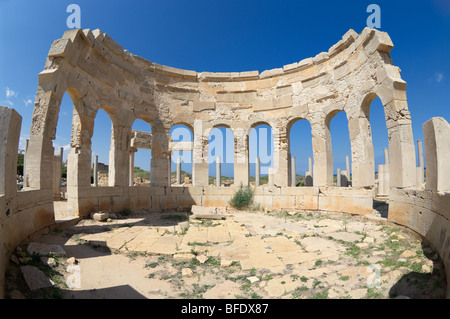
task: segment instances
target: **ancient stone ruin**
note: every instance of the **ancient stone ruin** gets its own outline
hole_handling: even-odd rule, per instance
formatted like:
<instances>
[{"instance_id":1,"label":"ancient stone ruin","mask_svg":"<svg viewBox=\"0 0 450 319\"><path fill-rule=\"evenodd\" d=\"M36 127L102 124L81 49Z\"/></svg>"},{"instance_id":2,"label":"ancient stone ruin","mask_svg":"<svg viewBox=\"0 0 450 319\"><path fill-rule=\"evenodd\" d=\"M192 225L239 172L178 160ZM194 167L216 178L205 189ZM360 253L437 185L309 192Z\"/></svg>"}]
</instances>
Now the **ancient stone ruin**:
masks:
<instances>
[{"instance_id":1,"label":"ancient stone ruin","mask_svg":"<svg viewBox=\"0 0 450 319\"><path fill-rule=\"evenodd\" d=\"M418 143L419 168L416 164L416 152L406 94L406 82L402 80L399 68L393 64L390 54L393 44L387 33L367 28L359 34L351 30L326 52L280 68L264 71L217 73L188 71L152 63L125 50L108 35L98 30L69 30L51 46L43 71L39 74L38 89L25 159L25 169L22 189L17 191L16 168L21 116L12 108L0 107L0 280L0 297L3 297L3 281L6 265L13 249L29 236L60 221L55 219L56 199L60 194L61 156L55 156L53 146L61 101L65 92L69 94L73 104L72 138L67 167L67 187L63 190L68 202L63 214L75 220L100 210L113 212L144 209L154 210L189 209L194 205L210 207L226 207L239 185L249 185L249 131L257 125L266 124L272 128L274 149L274 167L269 171L269 184L262 188L257 177L255 185L255 202L265 209L291 209L338 212L364 215L373 213L373 200L375 196L389 197L388 221L406 226L430 241L440 254L450 278L450 163L450 127L444 118L433 118L423 124L424 140ZM219 180L216 187L209 186L208 157L208 135L215 127L228 127L234 135L234 184L230 187L222 187ZM106 110L112 122L108 185L103 187L91 183L92 150L91 143L96 115L99 109ZM311 124L313 153L305 187L295 187L295 159L291 157L289 133L293 123L304 118ZM338 173L338 183L334 186L330 128L330 120L341 110L347 115L351 146L351 156L347 158L347 167ZM389 150L386 154L386 164L379 166L376 180L373 148L369 114L371 103L377 96L383 104L389 139ZM184 187L178 174L176 186L171 184L171 153L177 150L193 151L192 184ZM133 168L134 154L138 148L152 149L150 187L134 186ZM169 131L176 124L183 124L191 130L194 137L192 142L171 142ZM133 131L131 126L137 118L148 122L152 128L152 133Z\"/></svg>"}]
</instances>

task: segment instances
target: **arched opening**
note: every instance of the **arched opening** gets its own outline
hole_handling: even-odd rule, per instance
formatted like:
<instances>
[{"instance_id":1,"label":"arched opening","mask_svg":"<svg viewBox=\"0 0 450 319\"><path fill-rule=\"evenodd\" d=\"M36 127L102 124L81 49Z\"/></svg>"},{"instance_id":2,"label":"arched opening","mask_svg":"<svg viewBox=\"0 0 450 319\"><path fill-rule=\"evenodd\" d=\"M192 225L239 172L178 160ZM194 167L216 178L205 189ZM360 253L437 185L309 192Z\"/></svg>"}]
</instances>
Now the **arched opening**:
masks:
<instances>
[{"instance_id":1,"label":"arched opening","mask_svg":"<svg viewBox=\"0 0 450 319\"><path fill-rule=\"evenodd\" d=\"M328 115L326 120L330 135L333 167L333 186L344 187L351 186L352 176L351 166L352 152L349 131L348 120L345 111L334 111Z\"/></svg>"},{"instance_id":2,"label":"arched opening","mask_svg":"<svg viewBox=\"0 0 450 319\"><path fill-rule=\"evenodd\" d=\"M374 176L375 183L373 208L379 212L381 216L387 218L388 214L389 204L387 199L389 194L390 184L389 146L389 140L385 116L384 107L379 97L374 94L370 94L366 98L362 105L362 110L366 117L369 123L369 133L371 137L371 141L372 145L369 147L373 150Z\"/></svg>"},{"instance_id":3,"label":"arched opening","mask_svg":"<svg viewBox=\"0 0 450 319\"><path fill-rule=\"evenodd\" d=\"M211 131L209 136L208 145L209 178L208 185L231 186L234 182L234 162L235 158L234 153L234 136L230 128L223 126L218 127L214 127ZM220 178L220 183L217 182L217 173Z\"/></svg>"},{"instance_id":4,"label":"arched opening","mask_svg":"<svg viewBox=\"0 0 450 319\"><path fill-rule=\"evenodd\" d=\"M259 124L252 128L249 135L249 158L250 180L250 184L253 186L267 186L269 183L269 168L273 168L274 164L273 162L274 148L272 128L266 124Z\"/></svg>"},{"instance_id":5,"label":"arched opening","mask_svg":"<svg viewBox=\"0 0 450 319\"><path fill-rule=\"evenodd\" d=\"M170 134L172 139L171 166L171 185L181 186L179 185L187 186L192 184L192 173L193 153L192 149L193 133L190 128L182 124L178 124L171 127Z\"/></svg>"},{"instance_id":6,"label":"arched opening","mask_svg":"<svg viewBox=\"0 0 450 319\"><path fill-rule=\"evenodd\" d=\"M152 129L149 123L140 119L136 119L132 126L132 138L130 150L130 186L150 186L150 176L152 152L151 151L151 135Z\"/></svg>"},{"instance_id":7,"label":"arched opening","mask_svg":"<svg viewBox=\"0 0 450 319\"><path fill-rule=\"evenodd\" d=\"M71 150L72 128L74 109L74 104L69 94L65 92L61 101L54 140L53 141L53 145L55 152L53 160L53 192L55 220L61 219L67 217L68 213L67 199L70 191L67 186L68 178L67 170L68 168L68 154Z\"/></svg>"},{"instance_id":8,"label":"arched opening","mask_svg":"<svg viewBox=\"0 0 450 319\"><path fill-rule=\"evenodd\" d=\"M107 187L109 184L109 172L110 154L112 127L110 116L105 110L99 109L94 120L94 125L91 148L92 152L92 165L91 184L96 187Z\"/></svg>"},{"instance_id":9,"label":"arched opening","mask_svg":"<svg viewBox=\"0 0 450 319\"><path fill-rule=\"evenodd\" d=\"M304 119L298 119L291 123L289 130L289 140L290 164L290 182L291 180L290 186L313 186L313 154L312 141L311 126L308 120Z\"/></svg>"}]
</instances>

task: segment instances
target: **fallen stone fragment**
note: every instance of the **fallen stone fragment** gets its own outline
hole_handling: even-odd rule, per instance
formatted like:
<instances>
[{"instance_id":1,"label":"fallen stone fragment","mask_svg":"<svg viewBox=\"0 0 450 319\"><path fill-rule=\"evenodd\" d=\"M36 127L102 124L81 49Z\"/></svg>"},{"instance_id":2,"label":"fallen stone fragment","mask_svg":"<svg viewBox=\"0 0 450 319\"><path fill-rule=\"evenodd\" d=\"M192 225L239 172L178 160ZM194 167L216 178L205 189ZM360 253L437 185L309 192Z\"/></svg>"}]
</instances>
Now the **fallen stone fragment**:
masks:
<instances>
[{"instance_id":1,"label":"fallen stone fragment","mask_svg":"<svg viewBox=\"0 0 450 319\"><path fill-rule=\"evenodd\" d=\"M259 281L259 278L255 276L252 276L247 278L252 284Z\"/></svg>"},{"instance_id":2,"label":"fallen stone fragment","mask_svg":"<svg viewBox=\"0 0 450 319\"><path fill-rule=\"evenodd\" d=\"M221 259L220 267L230 267L232 265L232 261L231 260Z\"/></svg>"},{"instance_id":3,"label":"fallen stone fragment","mask_svg":"<svg viewBox=\"0 0 450 319\"><path fill-rule=\"evenodd\" d=\"M200 256L196 256L196 259L202 264L204 264L208 259L208 257L204 255L198 255Z\"/></svg>"},{"instance_id":4,"label":"fallen stone fragment","mask_svg":"<svg viewBox=\"0 0 450 319\"><path fill-rule=\"evenodd\" d=\"M223 213L219 208L213 207L204 207L196 205L193 205L191 209L192 215L193 213L192 218L197 219L211 219L220 220L225 219L225 215Z\"/></svg>"},{"instance_id":5,"label":"fallen stone fragment","mask_svg":"<svg viewBox=\"0 0 450 319\"><path fill-rule=\"evenodd\" d=\"M97 221L103 221L108 219L109 218L109 214L110 213L101 211L102 212L94 212L90 214L91 218Z\"/></svg>"},{"instance_id":6,"label":"fallen stone fragment","mask_svg":"<svg viewBox=\"0 0 450 319\"><path fill-rule=\"evenodd\" d=\"M27 250L30 255L37 254L41 256L47 256L51 255L58 256L66 256L66 253L64 249L59 245L53 245L37 243L32 242L28 245Z\"/></svg>"},{"instance_id":7,"label":"fallen stone fragment","mask_svg":"<svg viewBox=\"0 0 450 319\"><path fill-rule=\"evenodd\" d=\"M182 271L182 277L191 277L193 276L193 272L192 269L188 268L183 268Z\"/></svg>"},{"instance_id":8,"label":"fallen stone fragment","mask_svg":"<svg viewBox=\"0 0 450 319\"><path fill-rule=\"evenodd\" d=\"M56 265L57 264L55 259L51 257L40 257L40 260L43 265L46 265L51 267Z\"/></svg>"},{"instance_id":9,"label":"fallen stone fragment","mask_svg":"<svg viewBox=\"0 0 450 319\"><path fill-rule=\"evenodd\" d=\"M20 267L24 278L30 290L32 291L43 288L52 287L54 284L51 280L47 278L43 272L36 267L27 265L28 266L24 266Z\"/></svg>"},{"instance_id":10,"label":"fallen stone fragment","mask_svg":"<svg viewBox=\"0 0 450 319\"><path fill-rule=\"evenodd\" d=\"M65 261L69 264L77 264L78 262L75 257L71 257L69 258Z\"/></svg>"}]
</instances>

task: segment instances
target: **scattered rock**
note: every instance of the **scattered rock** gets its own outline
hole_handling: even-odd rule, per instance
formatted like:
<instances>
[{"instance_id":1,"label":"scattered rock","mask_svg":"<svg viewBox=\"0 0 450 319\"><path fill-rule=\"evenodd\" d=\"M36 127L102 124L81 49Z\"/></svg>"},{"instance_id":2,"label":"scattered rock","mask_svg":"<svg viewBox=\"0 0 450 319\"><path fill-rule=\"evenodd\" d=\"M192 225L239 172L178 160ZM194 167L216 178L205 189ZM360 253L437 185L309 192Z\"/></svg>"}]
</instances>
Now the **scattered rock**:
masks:
<instances>
[{"instance_id":1,"label":"scattered rock","mask_svg":"<svg viewBox=\"0 0 450 319\"><path fill-rule=\"evenodd\" d=\"M57 264L55 259L51 257L40 257L40 260L43 265L46 265L50 267L56 266L56 264Z\"/></svg>"},{"instance_id":2,"label":"scattered rock","mask_svg":"<svg viewBox=\"0 0 450 319\"><path fill-rule=\"evenodd\" d=\"M202 264L204 264L208 259L208 257L204 255L198 255L200 256L196 256L196 259Z\"/></svg>"},{"instance_id":3,"label":"scattered rock","mask_svg":"<svg viewBox=\"0 0 450 319\"><path fill-rule=\"evenodd\" d=\"M259 278L255 276L252 276L247 278L250 282L250 283L254 284L253 283L260 281L260 280Z\"/></svg>"},{"instance_id":4,"label":"scattered rock","mask_svg":"<svg viewBox=\"0 0 450 319\"><path fill-rule=\"evenodd\" d=\"M425 264L421 266L423 267L421 268L422 272L427 273L431 273L432 269L432 267L428 266L430 265Z\"/></svg>"},{"instance_id":5,"label":"scattered rock","mask_svg":"<svg viewBox=\"0 0 450 319\"><path fill-rule=\"evenodd\" d=\"M193 214L192 218L197 219L211 219L220 220L225 219L225 217L223 213L219 208L215 207L206 207L195 205L193 205L191 209L192 214Z\"/></svg>"},{"instance_id":6,"label":"scattered rock","mask_svg":"<svg viewBox=\"0 0 450 319\"><path fill-rule=\"evenodd\" d=\"M104 221L108 219L109 218L109 214L110 213L101 211L102 212L92 212L90 215L91 218L97 221Z\"/></svg>"},{"instance_id":7,"label":"scattered rock","mask_svg":"<svg viewBox=\"0 0 450 319\"><path fill-rule=\"evenodd\" d=\"M13 299L26 299L24 295L19 291L17 290L13 290L10 294L10 298Z\"/></svg>"},{"instance_id":8,"label":"scattered rock","mask_svg":"<svg viewBox=\"0 0 450 319\"><path fill-rule=\"evenodd\" d=\"M407 258L412 257L416 255L416 253L410 250L406 250L398 257L403 258Z\"/></svg>"},{"instance_id":9,"label":"scattered rock","mask_svg":"<svg viewBox=\"0 0 450 319\"><path fill-rule=\"evenodd\" d=\"M173 259L176 261L191 261L194 257L195 259L195 255L191 253L178 253L173 255Z\"/></svg>"},{"instance_id":10,"label":"scattered rock","mask_svg":"<svg viewBox=\"0 0 450 319\"><path fill-rule=\"evenodd\" d=\"M367 237L362 241L365 243L371 244L375 243L375 239L371 237Z\"/></svg>"},{"instance_id":11,"label":"scattered rock","mask_svg":"<svg viewBox=\"0 0 450 319\"><path fill-rule=\"evenodd\" d=\"M365 249L369 248L369 244L364 242L360 243L357 243L355 246L359 247L361 249Z\"/></svg>"},{"instance_id":12,"label":"scattered rock","mask_svg":"<svg viewBox=\"0 0 450 319\"><path fill-rule=\"evenodd\" d=\"M221 259L220 267L230 267L232 265L232 261L231 260Z\"/></svg>"},{"instance_id":13,"label":"scattered rock","mask_svg":"<svg viewBox=\"0 0 450 319\"><path fill-rule=\"evenodd\" d=\"M193 276L193 272L192 269L188 268L183 268L182 271L182 277L191 277Z\"/></svg>"},{"instance_id":14,"label":"scattered rock","mask_svg":"<svg viewBox=\"0 0 450 319\"><path fill-rule=\"evenodd\" d=\"M71 257L69 258L65 261L69 264L78 264L78 262L75 257Z\"/></svg>"},{"instance_id":15,"label":"scattered rock","mask_svg":"<svg viewBox=\"0 0 450 319\"><path fill-rule=\"evenodd\" d=\"M16 264L19 265L20 263L19 258L18 260L17 256L13 255L11 255L10 260Z\"/></svg>"},{"instance_id":16,"label":"scattered rock","mask_svg":"<svg viewBox=\"0 0 450 319\"><path fill-rule=\"evenodd\" d=\"M58 256L66 256L66 253L64 249L59 245L53 245L37 243L32 242L28 245L27 250L30 255L37 254L41 256L47 256L51 255Z\"/></svg>"},{"instance_id":17,"label":"scattered rock","mask_svg":"<svg viewBox=\"0 0 450 319\"><path fill-rule=\"evenodd\" d=\"M47 278L43 272L36 267L34 266L26 265L28 266L22 266L20 267L24 278L30 290L33 291L42 288L52 287L54 284L51 280Z\"/></svg>"}]
</instances>

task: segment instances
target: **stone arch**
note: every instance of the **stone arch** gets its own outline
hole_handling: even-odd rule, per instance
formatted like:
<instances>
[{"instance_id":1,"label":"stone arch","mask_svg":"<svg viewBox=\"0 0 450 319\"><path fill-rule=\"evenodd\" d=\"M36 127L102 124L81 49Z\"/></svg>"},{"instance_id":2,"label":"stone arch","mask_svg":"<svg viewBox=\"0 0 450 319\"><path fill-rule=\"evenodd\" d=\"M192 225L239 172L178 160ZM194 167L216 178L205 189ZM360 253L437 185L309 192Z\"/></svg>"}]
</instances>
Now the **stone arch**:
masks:
<instances>
[{"instance_id":1,"label":"stone arch","mask_svg":"<svg viewBox=\"0 0 450 319\"><path fill-rule=\"evenodd\" d=\"M344 186L347 187L351 178L351 174L346 171L354 172L354 167L348 169L343 165L340 167L335 167L336 157L336 152L333 151L333 138L331 132L331 124L332 120L337 116L335 115L344 113L344 117L346 120L346 127L349 133L348 138L349 137L351 157L349 153L349 160L352 159L352 166L354 162L353 159L355 156L354 146L352 143L352 138L350 132L350 122L348 117L348 113L345 109L340 106L335 107L331 108L325 118L325 132L327 147L327 165L331 168L328 171L329 176L327 177L328 185ZM342 154L342 162L344 163L345 158L346 154ZM334 180L334 174L336 174L336 183ZM338 183L339 180L345 182L343 183ZM342 174L339 176L337 175Z\"/></svg>"}]
</instances>

